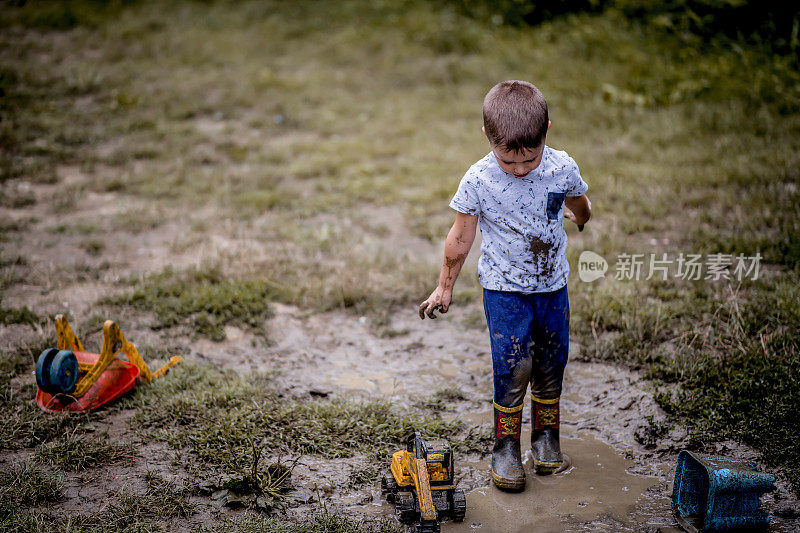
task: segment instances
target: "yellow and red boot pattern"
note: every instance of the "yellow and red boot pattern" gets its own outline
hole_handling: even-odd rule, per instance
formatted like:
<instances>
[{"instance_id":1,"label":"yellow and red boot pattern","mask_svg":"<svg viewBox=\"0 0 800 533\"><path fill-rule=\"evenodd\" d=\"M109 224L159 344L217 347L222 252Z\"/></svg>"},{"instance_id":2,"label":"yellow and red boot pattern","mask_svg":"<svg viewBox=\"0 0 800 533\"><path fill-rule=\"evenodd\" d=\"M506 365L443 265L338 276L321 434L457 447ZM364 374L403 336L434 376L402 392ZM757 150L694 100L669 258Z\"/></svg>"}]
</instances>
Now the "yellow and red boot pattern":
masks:
<instances>
[{"instance_id":1,"label":"yellow and red boot pattern","mask_svg":"<svg viewBox=\"0 0 800 533\"><path fill-rule=\"evenodd\" d=\"M560 446L559 430L560 424L560 398L540 398L532 395L532 424L531 445L534 467L537 474L551 474L562 466L564 461Z\"/></svg>"},{"instance_id":2,"label":"yellow and red boot pattern","mask_svg":"<svg viewBox=\"0 0 800 533\"><path fill-rule=\"evenodd\" d=\"M525 488L525 474L521 458L520 439L523 404L507 408L494 402L495 440L492 452L492 458L491 469L493 481L498 488L511 491L519 491Z\"/></svg>"}]
</instances>

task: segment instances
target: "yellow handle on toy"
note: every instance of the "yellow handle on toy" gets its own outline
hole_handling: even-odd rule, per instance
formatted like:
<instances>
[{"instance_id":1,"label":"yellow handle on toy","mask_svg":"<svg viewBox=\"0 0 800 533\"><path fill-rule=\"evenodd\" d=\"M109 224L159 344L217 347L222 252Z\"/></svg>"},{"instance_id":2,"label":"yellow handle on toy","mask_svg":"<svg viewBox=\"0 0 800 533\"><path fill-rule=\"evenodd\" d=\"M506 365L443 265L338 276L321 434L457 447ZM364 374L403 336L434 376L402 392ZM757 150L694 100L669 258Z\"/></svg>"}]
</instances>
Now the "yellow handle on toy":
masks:
<instances>
[{"instance_id":1,"label":"yellow handle on toy","mask_svg":"<svg viewBox=\"0 0 800 533\"><path fill-rule=\"evenodd\" d=\"M168 369L183 361L181 356L173 356L167 364L154 373L149 369L133 343L126 340L117 324L113 321L106 320L103 327L103 343L98 361L92 365L79 363L79 369L87 373L77 384L76 388L72 395L77 398L83 396L92 386L120 352L124 353L132 364L139 368L141 378L148 383L163 376ZM57 315L55 319L57 334L57 347L61 350L85 351L82 345L63 315Z\"/></svg>"}]
</instances>

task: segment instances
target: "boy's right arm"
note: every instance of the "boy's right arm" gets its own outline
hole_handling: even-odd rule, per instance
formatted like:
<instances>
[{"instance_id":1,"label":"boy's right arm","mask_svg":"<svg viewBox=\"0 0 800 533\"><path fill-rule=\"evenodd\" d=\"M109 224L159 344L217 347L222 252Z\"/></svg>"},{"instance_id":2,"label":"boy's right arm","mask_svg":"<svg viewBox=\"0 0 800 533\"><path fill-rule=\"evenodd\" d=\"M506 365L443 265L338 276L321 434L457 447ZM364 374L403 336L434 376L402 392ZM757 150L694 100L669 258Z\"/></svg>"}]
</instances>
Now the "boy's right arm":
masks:
<instances>
[{"instance_id":1,"label":"boy's right arm","mask_svg":"<svg viewBox=\"0 0 800 533\"><path fill-rule=\"evenodd\" d=\"M438 308L443 314L448 311L452 296L453 287L465 260L473 244L477 228L478 216L457 212L455 221L447 236L445 243L444 258L437 288L431 294L419 307L419 317L424 320L426 314L431 319L436 318L434 311Z\"/></svg>"}]
</instances>

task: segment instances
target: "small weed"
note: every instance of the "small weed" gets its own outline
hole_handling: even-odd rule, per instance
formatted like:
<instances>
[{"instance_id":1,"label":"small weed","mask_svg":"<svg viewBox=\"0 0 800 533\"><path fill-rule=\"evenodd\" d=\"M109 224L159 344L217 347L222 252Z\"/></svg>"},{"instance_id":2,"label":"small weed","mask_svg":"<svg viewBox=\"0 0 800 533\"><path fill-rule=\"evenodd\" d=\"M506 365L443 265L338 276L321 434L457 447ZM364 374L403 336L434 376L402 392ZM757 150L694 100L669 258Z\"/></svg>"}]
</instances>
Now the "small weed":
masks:
<instances>
[{"instance_id":1,"label":"small weed","mask_svg":"<svg viewBox=\"0 0 800 533\"><path fill-rule=\"evenodd\" d=\"M667 423L655 420L653 415L646 416L647 425L642 425L635 431L634 436L635 440L646 447L649 448L655 447L658 443L670 430L671 426Z\"/></svg>"}]
</instances>

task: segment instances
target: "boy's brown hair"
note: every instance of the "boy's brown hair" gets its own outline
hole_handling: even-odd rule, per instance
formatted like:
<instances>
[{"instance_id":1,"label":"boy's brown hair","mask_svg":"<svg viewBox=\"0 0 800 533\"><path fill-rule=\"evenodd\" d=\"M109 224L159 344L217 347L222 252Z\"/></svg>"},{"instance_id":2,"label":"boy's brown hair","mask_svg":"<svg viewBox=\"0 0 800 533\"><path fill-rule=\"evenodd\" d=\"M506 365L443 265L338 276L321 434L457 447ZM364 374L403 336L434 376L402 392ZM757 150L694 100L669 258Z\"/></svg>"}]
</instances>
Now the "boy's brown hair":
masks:
<instances>
[{"instance_id":1,"label":"boy's brown hair","mask_svg":"<svg viewBox=\"0 0 800 533\"><path fill-rule=\"evenodd\" d=\"M538 148L544 141L549 122L547 104L541 92L532 83L516 80L509 80L497 84L486 95L483 105L483 118L485 132L491 144L509 152L522 152L526 150Z\"/></svg>"}]
</instances>

